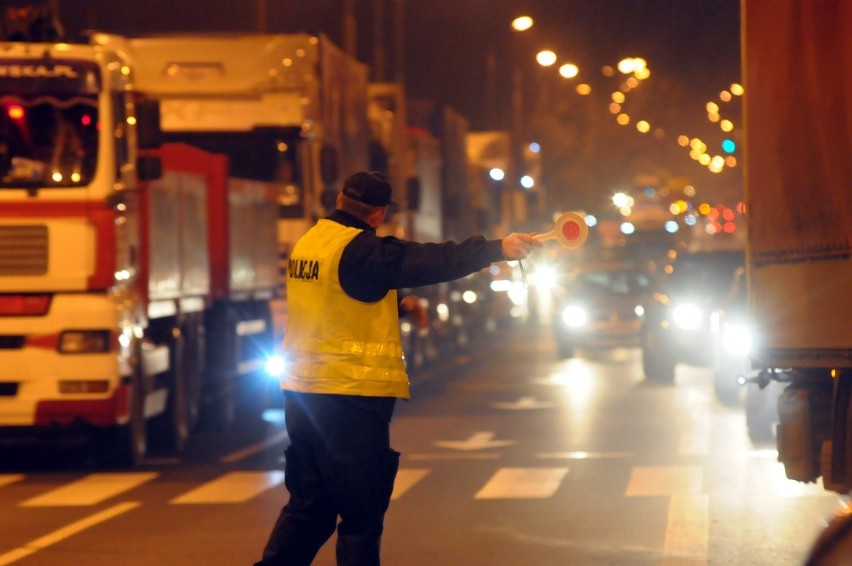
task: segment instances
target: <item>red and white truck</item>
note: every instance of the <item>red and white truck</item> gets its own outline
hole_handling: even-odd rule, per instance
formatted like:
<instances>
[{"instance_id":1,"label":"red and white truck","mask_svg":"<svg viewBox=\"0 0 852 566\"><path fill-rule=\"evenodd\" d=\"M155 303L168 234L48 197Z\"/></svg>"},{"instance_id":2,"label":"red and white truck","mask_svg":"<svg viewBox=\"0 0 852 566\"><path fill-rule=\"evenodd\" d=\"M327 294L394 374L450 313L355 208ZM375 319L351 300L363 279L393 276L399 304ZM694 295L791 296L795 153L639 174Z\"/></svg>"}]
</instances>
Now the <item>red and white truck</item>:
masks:
<instances>
[{"instance_id":1,"label":"red and white truck","mask_svg":"<svg viewBox=\"0 0 852 566\"><path fill-rule=\"evenodd\" d=\"M229 158L183 144L161 144L159 106L143 98L134 82L134 62L109 36L94 34L88 44L8 42L0 50L0 431L7 438L81 430L91 434L104 460L121 465L134 465L145 455L149 439L179 451L185 445L194 424L207 409L213 419L230 419L240 388L249 385L273 350L270 303L277 285L276 228L277 196L268 184L232 178Z\"/></svg>"},{"instance_id":2,"label":"red and white truck","mask_svg":"<svg viewBox=\"0 0 852 566\"><path fill-rule=\"evenodd\" d=\"M276 193L278 247L282 271L280 297L273 305L276 332L281 333L286 321L286 289L283 284L286 262L294 242L333 205L342 180L352 172L367 168L370 131L368 120L368 68L337 47L327 37L304 34L205 34L132 37L111 36L111 45L130 54L134 64L137 89L160 102L162 130L166 140L185 142L229 157L233 177L269 184Z\"/></svg>"},{"instance_id":3,"label":"red and white truck","mask_svg":"<svg viewBox=\"0 0 852 566\"><path fill-rule=\"evenodd\" d=\"M852 67L852 3L845 0L828 0L820 2L746 0L742 2L746 205L748 210L747 273L749 312L756 327L752 360L760 386L778 382L785 386L777 404L777 452L789 478L810 483L822 476L825 488L846 494L852 492L852 113L849 109L852 91L848 70Z\"/></svg>"}]
</instances>

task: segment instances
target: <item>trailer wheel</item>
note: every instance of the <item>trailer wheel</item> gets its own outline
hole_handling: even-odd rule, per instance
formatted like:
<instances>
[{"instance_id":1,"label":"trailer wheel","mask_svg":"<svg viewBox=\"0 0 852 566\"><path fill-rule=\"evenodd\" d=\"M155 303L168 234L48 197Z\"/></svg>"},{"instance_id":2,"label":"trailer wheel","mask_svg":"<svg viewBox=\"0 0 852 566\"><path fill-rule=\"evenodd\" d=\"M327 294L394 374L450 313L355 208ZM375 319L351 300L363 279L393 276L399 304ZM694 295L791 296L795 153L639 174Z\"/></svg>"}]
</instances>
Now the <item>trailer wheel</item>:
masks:
<instances>
[{"instance_id":1,"label":"trailer wheel","mask_svg":"<svg viewBox=\"0 0 852 566\"><path fill-rule=\"evenodd\" d=\"M563 339L557 341L557 353L560 359L568 359L574 357L575 353L575 349L572 343L567 340Z\"/></svg>"}]
</instances>

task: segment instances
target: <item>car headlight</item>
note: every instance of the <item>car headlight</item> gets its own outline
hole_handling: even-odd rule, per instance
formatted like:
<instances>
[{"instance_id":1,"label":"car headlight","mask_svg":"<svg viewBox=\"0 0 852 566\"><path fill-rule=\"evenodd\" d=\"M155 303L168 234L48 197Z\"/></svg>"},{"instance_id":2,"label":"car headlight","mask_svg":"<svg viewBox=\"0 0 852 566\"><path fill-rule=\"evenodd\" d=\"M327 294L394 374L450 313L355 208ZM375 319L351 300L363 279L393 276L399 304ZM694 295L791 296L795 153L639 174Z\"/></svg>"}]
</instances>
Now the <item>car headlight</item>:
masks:
<instances>
[{"instance_id":1,"label":"car headlight","mask_svg":"<svg viewBox=\"0 0 852 566\"><path fill-rule=\"evenodd\" d=\"M536 267L536 269L532 274L532 284L541 289L546 290L554 288L557 284L558 280L558 275L556 270L550 265L541 265Z\"/></svg>"},{"instance_id":2,"label":"car headlight","mask_svg":"<svg viewBox=\"0 0 852 566\"><path fill-rule=\"evenodd\" d=\"M694 330L700 327L703 321L703 310L696 305L687 303L676 306L672 312L672 319L675 325L680 328L686 330Z\"/></svg>"},{"instance_id":3,"label":"car headlight","mask_svg":"<svg viewBox=\"0 0 852 566\"><path fill-rule=\"evenodd\" d=\"M588 320L588 315L586 311L583 307L576 305L571 305L564 308L562 312L562 320L565 325L572 328L578 328L584 326Z\"/></svg>"},{"instance_id":4,"label":"car headlight","mask_svg":"<svg viewBox=\"0 0 852 566\"><path fill-rule=\"evenodd\" d=\"M265 367L267 376L272 379L278 379L285 373L285 362L283 356L273 355L266 360Z\"/></svg>"},{"instance_id":5,"label":"car headlight","mask_svg":"<svg viewBox=\"0 0 852 566\"><path fill-rule=\"evenodd\" d=\"M738 355L748 355L751 350L753 339L753 334L750 328L746 324L738 323L732 323L725 326L722 336L722 343L725 350L730 353Z\"/></svg>"},{"instance_id":6,"label":"car headlight","mask_svg":"<svg viewBox=\"0 0 852 566\"><path fill-rule=\"evenodd\" d=\"M74 354L105 353L110 351L110 331L106 330L68 330L61 333L58 344L58 351L63 354Z\"/></svg>"}]
</instances>

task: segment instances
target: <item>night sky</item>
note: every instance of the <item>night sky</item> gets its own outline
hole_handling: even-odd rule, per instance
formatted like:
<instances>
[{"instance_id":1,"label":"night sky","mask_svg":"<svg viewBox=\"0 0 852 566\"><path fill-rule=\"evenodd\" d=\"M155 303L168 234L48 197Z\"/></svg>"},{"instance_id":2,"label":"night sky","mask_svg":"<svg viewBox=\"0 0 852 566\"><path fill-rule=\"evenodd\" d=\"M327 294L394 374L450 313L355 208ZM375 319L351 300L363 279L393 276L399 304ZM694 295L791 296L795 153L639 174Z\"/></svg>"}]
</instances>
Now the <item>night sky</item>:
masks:
<instances>
[{"instance_id":1,"label":"night sky","mask_svg":"<svg viewBox=\"0 0 852 566\"><path fill-rule=\"evenodd\" d=\"M739 78L739 0L352 0L356 21L358 58L376 70L377 36L384 56L382 79L394 79L402 72L410 97L447 103L469 119L473 129L505 127L510 82L508 68L514 64L536 68L532 57L539 48L551 48L565 61L576 63L582 70L578 80L599 74L601 66L615 63L624 56L642 56L653 72L680 80L699 96L708 97ZM272 33L310 32L326 34L343 47L344 0L78 0L53 0L59 4L62 22L69 35L84 29L98 29L132 35L186 31L266 31ZM502 67L493 75L499 110L489 112L485 103L489 52ZM395 39L401 28L395 14L398 3L404 7L404 68L395 66ZM527 13L537 20L533 29L520 36L508 27L513 17ZM264 8L268 18L260 25L258 15ZM1 4L23 4L18 0L4 0Z\"/></svg>"},{"instance_id":2,"label":"night sky","mask_svg":"<svg viewBox=\"0 0 852 566\"><path fill-rule=\"evenodd\" d=\"M704 138L716 151L723 138L718 125L709 123L705 105L740 78L739 0L351 0L357 33L355 39L357 58L371 67L371 81L393 81L403 76L408 98L446 104L468 120L468 130L512 129L512 68L522 71L527 130L548 146L543 155L546 185L574 194L573 200L591 206L602 203L612 189L644 183L639 178L656 175L659 186L668 182L696 184L701 195L733 204L742 198L741 166L716 175L697 165L675 141L678 135ZM345 49L344 24L345 0L51 0L59 7L61 21L70 39L88 28L133 36L162 33L207 32L323 33ZM618 78L603 78L602 66L615 66L623 57L643 57L652 75L630 94L631 128L618 127L608 109ZM569 82L559 77L555 68L538 67L533 55L544 47L557 52L560 63L571 62L580 67L580 74ZM510 30L512 18L526 14L535 18L534 28L522 34ZM640 119L650 120L656 131L644 136L631 127ZM580 97L573 88L580 82L592 84L592 94ZM724 109L741 126L736 104ZM26 0L0 0L0 6L26 4Z\"/></svg>"}]
</instances>

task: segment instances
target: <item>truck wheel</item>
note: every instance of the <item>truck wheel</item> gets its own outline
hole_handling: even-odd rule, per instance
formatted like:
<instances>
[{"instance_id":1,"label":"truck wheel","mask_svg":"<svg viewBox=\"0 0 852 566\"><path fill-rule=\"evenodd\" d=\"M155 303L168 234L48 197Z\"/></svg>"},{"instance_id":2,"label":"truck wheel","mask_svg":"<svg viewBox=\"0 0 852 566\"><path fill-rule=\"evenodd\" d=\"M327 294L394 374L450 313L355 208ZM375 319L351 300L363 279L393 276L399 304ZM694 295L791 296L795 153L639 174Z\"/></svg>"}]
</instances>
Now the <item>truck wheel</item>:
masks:
<instances>
[{"instance_id":1,"label":"truck wheel","mask_svg":"<svg viewBox=\"0 0 852 566\"><path fill-rule=\"evenodd\" d=\"M642 365L644 374L647 380L658 383L669 384L673 384L675 379L675 361L669 349L664 347L654 333L645 331L642 335Z\"/></svg>"},{"instance_id":2,"label":"truck wheel","mask_svg":"<svg viewBox=\"0 0 852 566\"><path fill-rule=\"evenodd\" d=\"M147 452L147 425L144 412L145 398L140 355L137 360L131 385L129 389L129 420L127 424L107 428L99 430L95 437L98 464L110 467L134 467L141 462Z\"/></svg>"},{"instance_id":3,"label":"truck wheel","mask_svg":"<svg viewBox=\"0 0 852 566\"><path fill-rule=\"evenodd\" d=\"M778 419L777 408L777 397L766 390L761 390L755 385L749 385L747 389L745 408L747 429L749 437L753 444L764 444L773 442L775 438L775 425Z\"/></svg>"},{"instance_id":4,"label":"truck wheel","mask_svg":"<svg viewBox=\"0 0 852 566\"><path fill-rule=\"evenodd\" d=\"M569 342L561 340L557 342L557 351L560 358L565 359L574 357L575 353L575 349L573 345Z\"/></svg>"},{"instance_id":5,"label":"truck wheel","mask_svg":"<svg viewBox=\"0 0 852 566\"><path fill-rule=\"evenodd\" d=\"M192 368L188 367L190 363L185 350L185 341L181 333L176 332L170 343L170 368L167 380L168 384L168 399L165 412L154 421L155 432L152 437L157 440L157 446L169 452L180 452L184 450L189 440L191 422L186 381Z\"/></svg>"}]
</instances>

